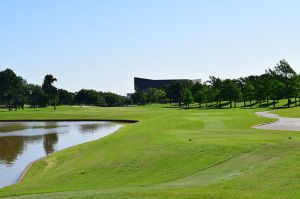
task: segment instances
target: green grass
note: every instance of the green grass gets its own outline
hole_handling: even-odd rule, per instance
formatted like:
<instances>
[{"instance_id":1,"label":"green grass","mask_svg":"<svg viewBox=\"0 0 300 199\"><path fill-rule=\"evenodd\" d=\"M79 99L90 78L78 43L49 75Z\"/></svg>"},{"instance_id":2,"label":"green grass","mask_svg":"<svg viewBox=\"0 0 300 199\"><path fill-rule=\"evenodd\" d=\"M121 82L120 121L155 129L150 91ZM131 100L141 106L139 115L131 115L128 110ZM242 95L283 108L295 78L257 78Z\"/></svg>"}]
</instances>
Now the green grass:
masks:
<instances>
[{"instance_id":1,"label":"green grass","mask_svg":"<svg viewBox=\"0 0 300 199\"><path fill-rule=\"evenodd\" d=\"M138 120L138 123L129 124L119 130L115 133L99 140L79 145L53 154L34 164L21 183L0 190L0 196L18 196L18 198L300 198L300 132L275 131L252 129L251 126L270 121L271 119L257 117L254 112L267 109L196 109L187 110L161 105L150 105L142 107L120 107L116 108L82 107L60 107L55 111L50 108L16 112L0 111L0 119L4 120L23 119L121 119ZM299 116L300 108L274 110L274 112L287 116Z\"/></svg>"}]
</instances>

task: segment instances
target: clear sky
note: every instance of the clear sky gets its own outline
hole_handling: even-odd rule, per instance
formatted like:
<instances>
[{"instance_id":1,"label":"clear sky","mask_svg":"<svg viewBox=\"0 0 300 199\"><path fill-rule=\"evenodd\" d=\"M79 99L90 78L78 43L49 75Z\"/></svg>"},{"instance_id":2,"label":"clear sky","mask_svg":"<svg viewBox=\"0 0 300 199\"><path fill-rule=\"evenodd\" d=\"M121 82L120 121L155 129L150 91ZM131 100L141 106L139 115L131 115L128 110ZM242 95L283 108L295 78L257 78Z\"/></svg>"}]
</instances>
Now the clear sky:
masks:
<instances>
[{"instance_id":1,"label":"clear sky","mask_svg":"<svg viewBox=\"0 0 300 199\"><path fill-rule=\"evenodd\" d=\"M157 79L167 78L186 78L207 80L209 75L213 75L223 78L236 78L253 74L261 74L266 69L272 67L282 58L287 59L297 72L300 72L300 1L277 0L194 0L99 0L18 0L0 1L0 69L11 68L19 75L23 76L28 82L41 84L44 75L49 73L58 78L57 87L64 88L72 91L76 91L82 88L91 88L103 91L111 91L122 94L133 91L133 76Z\"/></svg>"}]
</instances>

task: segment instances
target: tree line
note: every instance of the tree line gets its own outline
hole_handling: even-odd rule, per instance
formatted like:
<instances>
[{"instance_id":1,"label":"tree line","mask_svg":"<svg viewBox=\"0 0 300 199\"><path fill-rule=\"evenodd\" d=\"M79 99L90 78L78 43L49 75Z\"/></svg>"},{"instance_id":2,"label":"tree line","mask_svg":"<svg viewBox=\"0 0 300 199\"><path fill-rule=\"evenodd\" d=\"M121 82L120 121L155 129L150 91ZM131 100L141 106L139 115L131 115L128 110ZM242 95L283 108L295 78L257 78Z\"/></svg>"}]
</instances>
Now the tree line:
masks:
<instances>
[{"instance_id":1,"label":"tree line","mask_svg":"<svg viewBox=\"0 0 300 199\"><path fill-rule=\"evenodd\" d=\"M14 71L10 69L6 69L0 72L0 105L7 107L11 112L12 108L16 110L23 109L26 104L33 108L52 106L55 110L57 105L69 105L78 104L102 106L121 106L131 104L131 99L126 98L117 94L109 92L99 92L94 90L88 89L83 89L77 92L73 93L63 89L56 88L54 84L57 80L53 75L49 74L45 76L42 85L31 84L21 77L16 75Z\"/></svg>"},{"instance_id":2,"label":"tree line","mask_svg":"<svg viewBox=\"0 0 300 199\"><path fill-rule=\"evenodd\" d=\"M243 106L252 106L253 102L261 107L263 102L264 102L275 107L278 100L287 99L287 107L291 107L292 103L296 106L300 105L300 75L296 73L286 60L282 59L276 65L273 69L266 70L264 74L258 75L252 75L235 79L221 79L214 76L210 76L208 81L202 83L189 81L180 81L174 82L160 89L150 88L146 91L140 90L136 91L132 96L132 100L135 104L158 103L176 103L180 106L184 105L188 109L191 103L198 103L200 108L204 104L211 107L220 108L224 106L235 107L237 102L243 102Z\"/></svg>"}]
</instances>

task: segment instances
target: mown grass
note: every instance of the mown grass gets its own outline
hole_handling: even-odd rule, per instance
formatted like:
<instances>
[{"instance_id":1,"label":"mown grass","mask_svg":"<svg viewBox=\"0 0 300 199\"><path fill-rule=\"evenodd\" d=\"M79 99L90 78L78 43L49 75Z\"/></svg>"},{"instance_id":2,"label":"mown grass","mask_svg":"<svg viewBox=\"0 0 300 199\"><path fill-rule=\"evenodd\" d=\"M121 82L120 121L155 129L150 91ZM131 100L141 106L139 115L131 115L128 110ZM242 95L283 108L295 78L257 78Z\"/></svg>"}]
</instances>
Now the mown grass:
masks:
<instances>
[{"instance_id":1,"label":"mown grass","mask_svg":"<svg viewBox=\"0 0 300 199\"><path fill-rule=\"evenodd\" d=\"M166 105L150 105L142 107L101 108L97 107L59 107L55 112L51 108L34 110L26 110L18 112L0 111L0 119L4 120L17 119L124 119L138 120L138 123L126 125L115 133L99 140L77 146L55 153L34 164L25 177L23 182L0 190L0 196L18 196L18 198L294 198L300 197L300 137L299 132L275 131L252 129L251 126L272 120L258 117L253 113L265 109L196 109L186 110ZM280 114L291 115L297 115L298 108L277 110Z\"/></svg>"}]
</instances>

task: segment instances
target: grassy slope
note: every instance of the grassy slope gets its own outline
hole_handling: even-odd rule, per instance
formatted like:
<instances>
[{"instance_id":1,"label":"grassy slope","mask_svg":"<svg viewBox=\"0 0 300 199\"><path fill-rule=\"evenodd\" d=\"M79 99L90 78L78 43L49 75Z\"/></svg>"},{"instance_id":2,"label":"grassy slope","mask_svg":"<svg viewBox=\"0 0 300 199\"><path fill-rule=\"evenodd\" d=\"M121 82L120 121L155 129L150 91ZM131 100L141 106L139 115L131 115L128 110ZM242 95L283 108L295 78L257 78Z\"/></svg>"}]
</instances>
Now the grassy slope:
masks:
<instances>
[{"instance_id":1,"label":"grassy slope","mask_svg":"<svg viewBox=\"0 0 300 199\"><path fill-rule=\"evenodd\" d=\"M67 149L56 153L36 163L27 175L22 183L0 190L0 196L28 194L20 197L29 198L77 198L87 197L94 198L198 198L204 197L219 198L283 198L300 197L300 141L300 135L296 132L273 131L250 129L252 125L270 121L270 119L256 117L252 112L259 111L254 109L198 110L182 110L175 108L163 108L159 106L147 106L143 107L113 108L101 108L59 107L56 112L50 109L28 110L20 112L0 112L0 119L96 119L130 119L139 120L139 123L127 125L115 133L102 139ZM299 108L279 110L282 114L297 112ZM288 136L294 138L289 141Z\"/></svg>"}]
</instances>

